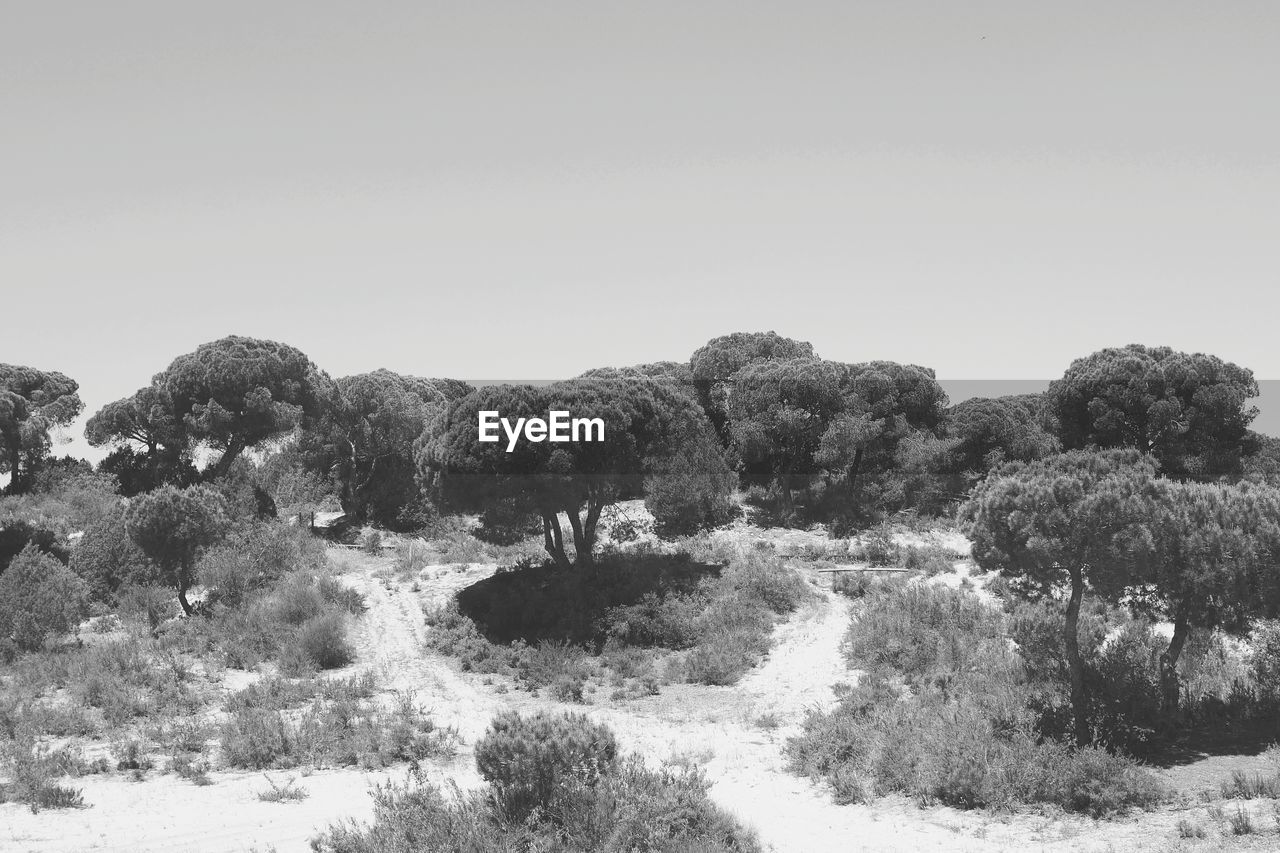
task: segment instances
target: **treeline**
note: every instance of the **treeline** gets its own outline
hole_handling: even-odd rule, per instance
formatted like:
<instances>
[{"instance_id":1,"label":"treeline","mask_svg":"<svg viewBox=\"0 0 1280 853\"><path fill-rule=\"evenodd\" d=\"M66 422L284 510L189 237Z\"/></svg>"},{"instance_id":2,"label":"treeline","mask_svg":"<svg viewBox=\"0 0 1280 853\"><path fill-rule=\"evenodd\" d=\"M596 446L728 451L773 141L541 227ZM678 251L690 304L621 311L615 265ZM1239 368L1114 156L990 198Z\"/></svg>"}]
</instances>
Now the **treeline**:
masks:
<instances>
[{"instance_id":1,"label":"treeline","mask_svg":"<svg viewBox=\"0 0 1280 853\"><path fill-rule=\"evenodd\" d=\"M1280 442L1250 431L1257 386L1250 371L1212 356L1135 345L1101 351L1073 362L1045 394L949 401L930 368L879 361L850 364L821 359L810 344L771 333L734 333L711 340L684 361L590 370L576 378L542 387L506 385L474 388L458 380L411 377L384 370L333 379L296 348L272 341L230 336L180 356L130 397L107 404L87 421L86 438L111 451L98 467L126 497L168 486L216 485L263 514L338 506L353 521L400 529L419 528L441 510L481 511L493 537L540 530L552 559L590 562L601 509L620 498L644 497L662 532L685 533L726 521L735 509L728 496L741 486L774 524L829 523L836 534L859 528L906 509L932 515L952 512L987 473L1004 462L1039 460L1068 449L1129 448L1150 456L1160 475L1181 482L1280 482ZM38 492L41 473L75 465L49 456L52 429L68 426L82 411L76 381L59 373L0 364L0 473L10 473L9 494ZM509 417L544 416L552 407L606 420L606 442L556 445L525 443L514 452L475 441L478 410L495 409Z\"/></svg>"}]
</instances>

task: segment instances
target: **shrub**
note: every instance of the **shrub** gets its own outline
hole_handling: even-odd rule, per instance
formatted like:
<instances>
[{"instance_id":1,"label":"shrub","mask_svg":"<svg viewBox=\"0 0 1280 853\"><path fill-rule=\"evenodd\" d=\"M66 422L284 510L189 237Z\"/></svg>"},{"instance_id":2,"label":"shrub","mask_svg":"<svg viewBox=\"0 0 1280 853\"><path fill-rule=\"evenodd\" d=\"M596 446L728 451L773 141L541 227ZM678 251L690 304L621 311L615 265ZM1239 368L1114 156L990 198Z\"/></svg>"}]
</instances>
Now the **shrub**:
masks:
<instances>
[{"instance_id":1,"label":"shrub","mask_svg":"<svg viewBox=\"0 0 1280 853\"><path fill-rule=\"evenodd\" d=\"M49 635L67 633L88 615L88 590L84 581L55 558L41 552L29 543L0 576L0 638L10 638L19 649L32 650L40 647Z\"/></svg>"},{"instance_id":2,"label":"shrub","mask_svg":"<svg viewBox=\"0 0 1280 853\"><path fill-rule=\"evenodd\" d=\"M475 746L476 763L481 776L493 785L504 814L518 819L536 808L547 809L552 807L558 795L579 786L594 784L616 765L617 743L611 731L579 714L552 715L542 712L525 718L509 710L494 718L486 734Z\"/></svg>"},{"instance_id":3,"label":"shrub","mask_svg":"<svg viewBox=\"0 0 1280 853\"><path fill-rule=\"evenodd\" d=\"M381 532L375 528L370 527L366 529L360 537L359 546L364 553L374 556L380 556L383 545L383 537Z\"/></svg>"},{"instance_id":4,"label":"shrub","mask_svg":"<svg viewBox=\"0 0 1280 853\"><path fill-rule=\"evenodd\" d=\"M654 519L654 531L663 536L688 535L701 529L719 526L728 523L737 512L730 496L736 485L736 476L726 461L722 447L710 436L694 435L651 467L645 482L645 506Z\"/></svg>"},{"instance_id":5,"label":"shrub","mask_svg":"<svg viewBox=\"0 0 1280 853\"><path fill-rule=\"evenodd\" d=\"M0 768L11 780L8 786L0 784L0 804L6 799L27 804L34 813L43 808L76 808L84 806L80 790L57 784L56 780L67 775L78 775L83 768L82 758L66 749L53 750L37 741L30 729L20 728L7 743L0 743Z\"/></svg>"},{"instance_id":6,"label":"shrub","mask_svg":"<svg viewBox=\"0 0 1280 853\"><path fill-rule=\"evenodd\" d=\"M150 573L145 556L126 532L123 507L116 507L87 528L71 552L70 568L85 581L92 600L113 603L122 587L145 582Z\"/></svg>"},{"instance_id":7,"label":"shrub","mask_svg":"<svg viewBox=\"0 0 1280 853\"><path fill-rule=\"evenodd\" d=\"M933 673L963 671L988 654L994 645L1003 645L1001 615L972 594L942 586L914 584L880 589L866 598L858 617L851 624L846 640L846 653L852 665L878 672L896 672L917 683Z\"/></svg>"},{"instance_id":8,"label":"shrub","mask_svg":"<svg viewBox=\"0 0 1280 853\"><path fill-rule=\"evenodd\" d=\"M331 669L345 666L354 659L354 651L346 639L346 625L342 614L330 612L314 617L300 626L292 644L306 661L317 669Z\"/></svg>"},{"instance_id":9,"label":"shrub","mask_svg":"<svg viewBox=\"0 0 1280 853\"><path fill-rule=\"evenodd\" d=\"M337 683L337 688L317 687L317 695L300 714L287 714L280 705L303 694L276 686L256 693L242 693L232 704L231 715L221 728L222 759L231 766L256 769L296 767L300 765L381 767L396 761L416 760L451 755L457 741L455 732L439 729L410 696L403 695L388 709L380 709L375 702L359 697L367 685L358 680Z\"/></svg>"},{"instance_id":10,"label":"shrub","mask_svg":"<svg viewBox=\"0 0 1280 853\"><path fill-rule=\"evenodd\" d=\"M388 783L374 789L375 819L367 826L352 824L332 826L311 844L320 853L411 853L422 849L501 853L544 850L562 853L759 853L757 839L707 798L707 782L697 771L649 770L639 758L615 759L612 749L579 751L576 766L569 755L536 748L531 751L518 750L516 761L500 766L522 771L513 780L505 772L486 790L446 797L415 771L410 782L402 786ZM518 798L513 808L507 797L541 787L548 791L548 806L540 808L522 807L533 794ZM593 726L586 739L600 745L612 740L606 728ZM559 718L563 724L582 730L582 718ZM545 789L545 775L556 777L562 784Z\"/></svg>"},{"instance_id":11,"label":"shrub","mask_svg":"<svg viewBox=\"0 0 1280 853\"><path fill-rule=\"evenodd\" d=\"M158 631L160 625L177 614L177 606L170 591L162 587L134 585L130 584L120 588L118 597L119 605L119 613L122 617L136 620L145 624L153 635Z\"/></svg>"},{"instance_id":12,"label":"shrub","mask_svg":"<svg viewBox=\"0 0 1280 853\"><path fill-rule=\"evenodd\" d=\"M366 611L367 607L363 595L356 590L346 586L331 575L325 574L319 576L316 580L316 588L325 602L351 614L357 615Z\"/></svg>"},{"instance_id":13,"label":"shrub","mask_svg":"<svg viewBox=\"0 0 1280 853\"><path fill-rule=\"evenodd\" d=\"M955 555L943 549L935 547L922 548L914 547L907 547L903 561L903 566L909 570L923 572L927 577L954 572Z\"/></svg>"}]
</instances>

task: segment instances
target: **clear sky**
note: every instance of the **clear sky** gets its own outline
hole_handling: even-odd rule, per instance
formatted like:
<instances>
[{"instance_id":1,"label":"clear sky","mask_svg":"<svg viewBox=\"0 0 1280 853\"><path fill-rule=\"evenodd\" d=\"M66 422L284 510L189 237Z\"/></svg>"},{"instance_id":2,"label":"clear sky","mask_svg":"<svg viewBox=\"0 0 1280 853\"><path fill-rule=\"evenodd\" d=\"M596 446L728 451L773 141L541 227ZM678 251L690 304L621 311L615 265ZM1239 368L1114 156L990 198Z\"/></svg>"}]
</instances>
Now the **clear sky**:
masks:
<instances>
[{"instance_id":1,"label":"clear sky","mask_svg":"<svg viewBox=\"0 0 1280 853\"><path fill-rule=\"evenodd\" d=\"M1280 303L1280 4L1265 2L781 2L296 2L0 2L0 360L60 370L78 379L89 410L133 391L179 354L230 332L279 339L298 346L334 376L377 368L465 378L557 378L597 365L685 358L710 336L765 328L813 342L821 356L847 361L886 359L927 364L943 378L1049 379L1094 349L1137 341L1215 353L1254 369L1260 379L1280 378L1274 323Z\"/></svg>"}]
</instances>

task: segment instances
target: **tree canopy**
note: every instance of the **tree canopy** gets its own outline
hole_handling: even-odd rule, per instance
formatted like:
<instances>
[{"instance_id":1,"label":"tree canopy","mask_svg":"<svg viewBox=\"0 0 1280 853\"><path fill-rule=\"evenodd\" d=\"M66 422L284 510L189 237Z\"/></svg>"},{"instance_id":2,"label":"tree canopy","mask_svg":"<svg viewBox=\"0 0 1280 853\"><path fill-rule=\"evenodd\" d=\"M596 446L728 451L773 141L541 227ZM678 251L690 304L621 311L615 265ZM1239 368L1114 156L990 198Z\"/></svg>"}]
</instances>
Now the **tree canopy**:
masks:
<instances>
[{"instance_id":1,"label":"tree canopy","mask_svg":"<svg viewBox=\"0 0 1280 853\"><path fill-rule=\"evenodd\" d=\"M790 519L793 507L792 490L796 477L815 472L814 455L829 427L843 409L840 368L833 363L811 358L795 358L781 361L765 361L749 363L733 374L731 390L728 396L730 432L733 444L745 464L762 466L771 473L779 488L784 518Z\"/></svg>"},{"instance_id":2,"label":"tree canopy","mask_svg":"<svg viewBox=\"0 0 1280 853\"><path fill-rule=\"evenodd\" d=\"M196 472L191 462L184 425L175 414L172 398L162 384L154 383L135 392L132 396L106 404L86 422L85 434L90 446L111 446L115 448L102 465L103 470L115 474L119 480L122 494L131 495L150 490L163 483L188 484L194 481Z\"/></svg>"},{"instance_id":3,"label":"tree canopy","mask_svg":"<svg viewBox=\"0 0 1280 853\"><path fill-rule=\"evenodd\" d=\"M1155 485L1146 535L1142 566L1127 599L1131 608L1143 615L1168 621L1173 627L1169 645L1161 657L1162 694L1167 717L1177 710L1179 691L1176 665L1191 627L1218 629L1237 634L1247 632L1253 618L1274 617L1279 606L1274 580L1278 544L1280 540L1280 490L1263 486L1190 483L1159 480Z\"/></svg>"},{"instance_id":4,"label":"tree canopy","mask_svg":"<svg viewBox=\"0 0 1280 853\"><path fill-rule=\"evenodd\" d=\"M313 429L302 433L300 447L309 468L334 479L344 512L356 519L394 526L403 510L418 497L413 450L414 441L423 433L429 414L470 392L470 386L456 380L442 380L405 376L382 369L335 380L336 400L316 421Z\"/></svg>"},{"instance_id":5,"label":"tree canopy","mask_svg":"<svg viewBox=\"0 0 1280 853\"><path fill-rule=\"evenodd\" d=\"M227 531L229 522L225 501L220 493L206 486L194 486L183 489L167 486L133 499L126 512L125 523L128 535L159 572L157 580L176 589L179 602L189 616L193 611L186 594L193 582L193 571L198 553L218 541Z\"/></svg>"},{"instance_id":6,"label":"tree canopy","mask_svg":"<svg viewBox=\"0 0 1280 853\"><path fill-rule=\"evenodd\" d=\"M480 387L453 403L429 424L418 449L418 466L449 503L478 509L512 499L542 517L545 550L563 567L571 565L559 516L562 512L569 522L577 565L591 565L601 510L622 496L643 494L645 475L654 459L673 451L678 438L710 429L694 398L673 383L656 380L623 381L576 379L541 387L514 385ZM481 411L499 411L504 418L545 418L550 411L568 411L576 417L600 418L604 425L604 440L557 443L522 441L509 452L504 443L477 441L478 416Z\"/></svg>"},{"instance_id":7,"label":"tree canopy","mask_svg":"<svg viewBox=\"0 0 1280 853\"><path fill-rule=\"evenodd\" d=\"M738 332L714 338L694 352L688 363L699 401L722 439L728 443L728 385L732 376L747 365L758 362L804 358L816 358L812 344L784 337L772 331L764 332Z\"/></svg>"},{"instance_id":8,"label":"tree canopy","mask_svg":"<svg viewBox=\"0 0 1280 853\"><path fill-rule=\"evenodd\" d=\"M1052 383L1048 392L1064 448L1076 449L1094 445L1105 448L1130 447L1153 455L1166 475L1180 479L1209 479L1238 473L1242 457L1251 450L1248 427L1258 412L1246 402L1260 393L1251 371L1211 355L1179 352L1167 347L1151 347L1134 344L1119 348L1108 348L1073 362L1061 379Z\"/></svg>"},{"instance_id":9,"label":"tree canopy","mask_svg":"<svg viewBox=\"0 0 1280 853\"><path fill-rule=\"evenodd\" d=\"M21 493L29 488L41 461L45 458L52 443L51 430L69 425L83 408L76 382L62 373L18 365L0 364L0 473L9 473L11 477L8 489L12 493Z\"/></svg>"},{"instance_id":10,"label":"tree canopy","mask_svg":"<svg viewBox=\"0 0 1280 853\"><path fill-rule=\"evenodd\" d=\"M203 442L222 452L214 471L215 477L225 473L242 451L314 420L334 403L334 383L300 351L283 343L238 336L232 336L201 345L194 352L178 357L155 379L172 402L172 414L191 442Z\"/></svg>"},{"instance_id":11,"label":"tree canopy","mask_svg":"<svg viewBox=\"0 0 1280 853\"><path fill-rule=\"evenodd\" d=\"M968 472L966 479L973 480L1007 461L1031 461L1060 451L1060 444L1053 431L1043 394L1025 394L991 398L972 398L953 405L947 412L947 433L958 440L955 450L955 468L961 472Z\"/></svg>"}]
</instances>

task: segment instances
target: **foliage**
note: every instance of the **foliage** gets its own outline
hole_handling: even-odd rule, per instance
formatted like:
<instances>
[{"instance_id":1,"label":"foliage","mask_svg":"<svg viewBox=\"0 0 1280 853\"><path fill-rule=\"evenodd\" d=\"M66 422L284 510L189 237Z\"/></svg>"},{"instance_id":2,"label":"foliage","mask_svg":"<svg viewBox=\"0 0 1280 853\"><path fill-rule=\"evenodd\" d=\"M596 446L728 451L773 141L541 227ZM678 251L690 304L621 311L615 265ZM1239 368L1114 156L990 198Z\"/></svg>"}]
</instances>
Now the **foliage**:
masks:
<instances>
[{"instance_id":1,"label":"foliage","mask_svg":"<svg viewBox=\"0 0 1280 853\"><path fill-rule=\"evenodd\" d=\"M492 785L504 815L519 820L536 808L555 809L557 796L576 787L594 785L617 765L618 747L611 730L579 714L554 715L544 712L523 718L516 711L506 711L495 717L485 735L475 746L476 765L482 777Z\"/></svg>"},{"instance_id":2,"label":"foliage","mask_svg":"<svg viewBox=\"0 0 1280 853\"><path fill-rule=\"evenodd\" d=\"M50 430L70 424L84 407L78 395L78 383L63 374L20 365L0 364L0 473L10 473L9 493L22 493L31 487L35 476L51 445Z\"/></svg>"},{"instance_id":3,"label":"foliage","mask_svg":"<svg viewBox=\"0 0 1280 853\"><path fill-rule=\"evenodd\" d=\"M810 358L750 363L733 374L728 413L733 446L748 468L755 467L765 470L781 489L783 520L788 521L792 513L792 488L797 479L816 471L814 457L829 426L843 408L839 371L836 365Z\"/></svg>"},{"instance_id":4,"label":"foliage","mask_svg":"<svg viewBox=\"0 0 1280 853\"><path fill-rule=\"evenodd\" d=\"M344 511L356 521L369 521L389 527L397 527L402 511L418 497L413 447L432 413L469 392L470 386L456 380L436 380L405 376L384 369L342 378L335 381L336 397L311 429L302 433L299 447L308 469L334 478Z\"/></svg>"},{"instance_id":5,"label":"foliage","mask_svg":"<svg viewBox=\"0 0 1280 853\"><path fill-rule=\"evenodd\" d=\"M544 549L563 568L571 565L559 516L565 515L572 530L572 546L577 564L588 567L593 562L600 512L615 501L642 492L646 470L652 461L674 451L680 442L709 428L694 399L673 383L663 380L623 381L580 379L543 386L482 386L456 401L430 422L418 445L418 465L426 481L434 483L444 499L464 509L481 509L496 501L513 500L521 509L538 513L542 517ZM523 441L508 453L504 442L481 443L475 439L479 411L500 411L506 419L545 417L549 411L586 412L604 422L604 440L559 443Z\"/></svg>"},{"instance_id":6,"label":"foliage","mask_svg":"<svg viewBox=\"0 0 1280 853\"><path fill-rule=\"evenodd\" d=\"M261 706L252 700L234 702L232 712L220 730L222 760L230 766L253 769L288 768L306 765L321 767L357 766L370 770L397 762L449 757L456 747L456 735L450 730L440 729L410 695L402 695L386 710L370 699L346 697L340 692L332 698L318 697L295 716L270 703Z\"/></svg>"},{"instance_id":7,"label":"foliage","mask_svg":"<svg viewBox=\"0 0 1280 853\"><path fill-rule=\"evenodd\" d=\"M974 560L985 570L998 569L1032 595L1052 596L1058 588L1070 592L1064 611L1063 635L1072 681L1072 700L1077 741L1088 743L1087 702L1077 628L1081 603L1087 587L1105 598L1118 598L1133 579L1134 555L1147 535L1141 524L1150 517L1149 497L1155 472L1152 461L1134 451L1113 450L1096 452L1073 451L1028 463L1008 463L977 486L960 514L973 541Z\"/></svg>"},{"instance_id":8,"label":"foliage","mask_svg":"<svg viewBox=\"0 0 1280 853\"><path fill-rule=\"evenodd\" d=\"M1210 479L1239 472L1242 457L1252 450L1248 428L1258 410L1245 404L1260 393L1251 371L1211 355L1182 353L1166 347L1129 346L1105 349L1073 362L1062 378L1051 384L1048 395L1064 447L1075 450L1091 445L1107 448L1131 448L1154 455L1163 474L1179 479Z\"/></svg>"},{"instance_id":9,"label":"foliage","mask_svg":"<svg viewBox=\"0 0 1280 853\"><path fill-rule=\"evenodd\" d=\"M389 783L376 787L374 821L367 825L351 823L332 826L311 843L319 853L409 853L420 850L447 850L471 853L524 853L531 850L553 850L559 853L758 853L761 849L754 836L707 798L708 783L697 771L649 770L637 756L622 760L594 784L577 784L557 792L555 808L536 810L520 821L504 813L491 789L449 797L423 779L420 772L413 772L408 785Z\"/></svg>"},{"instance_id":10,"label":"foliage","mask_svg":"<svg viewBox=\"0 0 1280 853\"><path fill-rule=\"evenodd\" d=\"M735 333L715 338L693 353L690 359L689 368L699 401L711 422L723 440L727 443L729 436L728 388L731 377L741 369L753 363L801 358L816 358L812 344L787 338L770 331L762 333Z\"/></svg>"},{"instance_id":11,"label":"foliage","mask_svg":"<svg viewBox=\"0 0 1280 853\"><path fill-rule=\"evenodd\" d=\"M41 647L48 635L67 633L88 615L88 592L84 581L56 559L39 551L30 543L12 562L0 579L0 639L10 638L20 649L31 650Z\"/></svg>"},{"instance_id":12,"label":"foliage","mask_svg":"<svg viewBox=\"0 0 1280 853\"><path fill-rule=\"evenodd\" d=\"M152 573L145 555L129 536L126 528L124 507L117 506L83 531L83 536L76 542L70 557L70 568L87 583L91 600L109 603L114 602L122 587L128 584L145 583Z\"/></svg>"},{"instance_id":13,"label":"foliage","mask_svg":"<svg viewBox=\"0 0 1280 853\"><path fill-rule=\"evenodd\" d=\"M1060 451L1060 447L1044 395L1026 394L991 398L972 398L953 405L947 412L946 425L947 433L957 439L952 465L962 485L967 486L1004 463L1012 461L1033 461Z\"/></svg>"},{"instance_id":14,"label":"foliage","mask_svg":"<svg viewBox=\"0 0 1280 853\"><path fill-rule=\"evenodd\" d=\"M1095 747L1072 748L1038 733L1033 690L1027 689L1022 659L1007 645L1002 615L966 592L913 584L870 592L850 628L847 646L851 667L867 670L856 687L844 689L834 710L809 712L802 734L787 743L793 770L831 782L838 800L861 802L889 792L902 792L925 803L937 802L962 808L1012 808L1023 804L1046 803L1097 816L1158 804L1167 796L1159 784L1130 760Z\"/></svg>"},{"instance_id":15,"label":"foliage","mask_svg":"<svg viewBox=\"0 0 1280 853\"><path fill-rule=\"evenodd\" d=\"M194 352L178 357L155 380L170 403L173 423L179 424L189 444L204 443L222 452L214 471L215 478L223 475L242 451L314 421L334 400L333 382L300 351L283 343L237 336L231 336L199 346Z\"/></svg>"},{"instance_id":16,"label":"foliage","mask_svg":"<svg viewBox=\"0 0 1280 853\"><path fill-rule=\"evenodd\" d=\"M128 534L158 571L158 580L176 588L179 601L187 615L193 610L185 595L193 581L193 572L198 551L215 543L225 534L228 524L225 501L218 492L204 486L195 486L180 490L172 486L166 486L153 492L135 498L126 512L125 523Z\"/></svg>"},{"instance_id":17,"label":"foliage","mask_svg":"<svg viewBox=\"0 0 1280 853\"><path fill-rule=\"evenodd\" d=\"M162 383L154 382L130 397L108 403L86 422L85 435L91 447L109 446L115 448L101 464L101 470L114 474L118 478L122 495L130 496L149 491L166 483L179 486L192 485L197 479L183 427L175 412L172 398Z\"/></svg>"}]
</instances>

